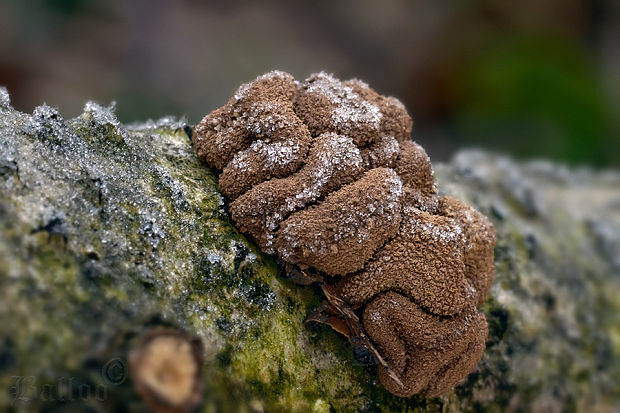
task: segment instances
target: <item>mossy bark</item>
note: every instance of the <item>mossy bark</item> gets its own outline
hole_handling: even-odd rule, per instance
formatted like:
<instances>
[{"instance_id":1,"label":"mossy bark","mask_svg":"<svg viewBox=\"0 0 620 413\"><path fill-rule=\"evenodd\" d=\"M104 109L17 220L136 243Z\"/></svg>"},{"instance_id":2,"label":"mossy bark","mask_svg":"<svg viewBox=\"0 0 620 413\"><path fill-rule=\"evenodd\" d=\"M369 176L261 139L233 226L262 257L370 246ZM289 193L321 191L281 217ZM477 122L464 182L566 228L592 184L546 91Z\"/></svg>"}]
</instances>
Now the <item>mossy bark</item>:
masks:
<instances>
[{"instance_id":1,"label":"mossy bark","mask_svg":"<svg viewBox=\"0 0 620 413\"><path fill-rule=\"evenodd\" d=\"M182 121L167 119L128 126L118 123L111 109L88 103L82 116L65 121L56 110L42 105L31 115L13 111L7 98L0 99L0 388L0 409L7 411L145 411L127 370L126 355L149 329L161 325L179 328L202 339L205 354L203 402L198 411L502 411L507 410L608 411L620 408L620 173L567 169L544 162L524 163L482 152L462 152L446 165L435 165L440 191L469 202L492 219L498 231L496 254L497 275L490 298L483 307L491 328L487 348L479 367L462 384L439 399L397 398L379 387L375 369L355 364L347 340L322 324L304 323L305 316L323 300L318 288L297 286L278 276L273 258L263 255L230 224L225 199L219 194L216 174L195 158L189 136L191 128Z\"/></svg>"}]
</instances>

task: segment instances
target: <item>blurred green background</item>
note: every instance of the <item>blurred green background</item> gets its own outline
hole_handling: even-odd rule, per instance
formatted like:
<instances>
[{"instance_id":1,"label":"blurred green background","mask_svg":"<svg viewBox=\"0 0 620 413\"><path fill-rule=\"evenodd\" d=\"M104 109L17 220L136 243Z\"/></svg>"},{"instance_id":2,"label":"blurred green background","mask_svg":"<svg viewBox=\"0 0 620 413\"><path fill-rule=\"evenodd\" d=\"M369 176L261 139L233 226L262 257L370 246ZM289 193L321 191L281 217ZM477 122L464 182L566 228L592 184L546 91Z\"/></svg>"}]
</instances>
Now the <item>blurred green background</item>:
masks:
<instances>
[{"instance_id":1,"label":"blurred green background","mask_svg":"<svg viewBox=\"0 0 620 413\"><path fill-rule=\"evenodd\" d=\"M115 99L120 120L128 122L171 114L186 115L193 124L211 110L223 104L238 85L276 67L302 79L313 71L326 70L341 78L360 77L380 92L400 97L415 119L414 136L435 159L446 160L457 148L476 146L507 152L522 158L549 158L576 165L585 164L603 168L620 166L620 0L522 0L518 2L494 0L407 1L403 0L230 1L214 2L191 0L0 0L0 84L8 87L14 107L27 112L44 101L59 108L66 117L78 114L87 99L107 103Z\"/></svg>"}]
</instances>

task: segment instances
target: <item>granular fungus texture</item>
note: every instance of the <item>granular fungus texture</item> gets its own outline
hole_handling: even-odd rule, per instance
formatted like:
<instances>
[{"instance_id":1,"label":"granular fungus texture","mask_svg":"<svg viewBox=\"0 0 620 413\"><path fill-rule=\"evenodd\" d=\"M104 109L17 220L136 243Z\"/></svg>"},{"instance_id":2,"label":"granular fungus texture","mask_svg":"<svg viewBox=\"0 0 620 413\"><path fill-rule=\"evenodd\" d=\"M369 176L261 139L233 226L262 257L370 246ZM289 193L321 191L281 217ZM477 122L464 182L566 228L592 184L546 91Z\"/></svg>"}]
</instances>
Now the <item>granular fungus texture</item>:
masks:
<instances>
[{"instance_id":1,"label":"granular fungus texture","mask_svg":"<svg viewBox=\"0 0 620 413\"><path fill-rule=\"evenodd\" d=\"M194 128L193 141L198 158L220 171L220 188L229 199L233 223L265 251L278 257L295 276L290 277L299 282L318 282L326 295L325 314L315 314L309 319L327 322L351 339L358 354L360 342L379 364L379 377L385 389L404 398L420 392L429 397L443 394L474 370L484 351L488 332L485 316L476 309L485 301L494 276L493 253L496 231L485 216L454 198L438 195L430 160L423 149L410 139L413 122L397 98L381 96L360 80L341 81L321 71L300 83L287 73L272 71L240 87L226 105L210 113Z\"/></svg>"}]
</instances>

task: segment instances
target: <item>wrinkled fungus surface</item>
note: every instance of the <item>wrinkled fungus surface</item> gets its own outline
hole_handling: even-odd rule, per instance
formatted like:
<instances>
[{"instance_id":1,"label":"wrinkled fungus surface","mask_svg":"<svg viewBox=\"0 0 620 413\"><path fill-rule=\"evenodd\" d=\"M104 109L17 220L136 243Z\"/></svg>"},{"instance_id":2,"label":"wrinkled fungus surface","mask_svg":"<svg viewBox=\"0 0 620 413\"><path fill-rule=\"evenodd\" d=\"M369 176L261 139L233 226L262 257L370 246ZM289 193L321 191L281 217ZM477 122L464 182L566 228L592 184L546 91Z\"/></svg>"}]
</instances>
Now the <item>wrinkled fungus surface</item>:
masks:
<instances>
[{"instance_id":1,"label":"wrinkled fungus surface","mask_svg":"<svg viewBox=\"0 0 620 413\"><path fill-rule=\"evenodd\" d=\"M496 231L486 217L453 198L438 195L429 158L421 147L409 139L413 123L404 106L395 98L381 96L359 80L341 81L326 73L314 74L301 83L285 72L272 71L240 87L226 105L210 113L194 128L193 141L198 157L220 171L220 189L231 200L231 215L236 226L267 252L302 271L315 273L331 305L336 305L349 327L340 328L356 339L364 338L379 362L379 378L387 390L404 398L420 392L430 397L444 393L472 371L483 354L488 333L485 316L476 309L485 301L494 275L493 252ZM359 323L359 330L351 328L353 321Z\"/></svg>"}]
</instances>

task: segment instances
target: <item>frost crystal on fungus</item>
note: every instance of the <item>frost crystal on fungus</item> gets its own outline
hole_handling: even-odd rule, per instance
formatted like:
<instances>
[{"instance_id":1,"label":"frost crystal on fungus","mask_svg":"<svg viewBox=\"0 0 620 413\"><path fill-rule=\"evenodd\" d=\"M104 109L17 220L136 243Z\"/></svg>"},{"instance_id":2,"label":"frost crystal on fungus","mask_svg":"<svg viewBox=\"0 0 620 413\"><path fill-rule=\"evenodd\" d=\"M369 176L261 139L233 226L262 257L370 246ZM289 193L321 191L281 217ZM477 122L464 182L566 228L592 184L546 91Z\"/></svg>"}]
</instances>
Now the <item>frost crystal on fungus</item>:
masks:
<instances>
[{"instance_id":1,"label":"frost crystal on fungus","mask_svg":"<svg viewBox=\"0 0 620 413\"><path fill-rule=\"evenodd\" d=\"M493 252L496 231L486 217L453 198L438 195L431 163L423 148L409 139L413 123L401 102L392 97L383 97L359 80L341 81L322 71L299 83L286 73L275 70L241 86L226 105L207 115L194 129L193 140L198 158L221 171L220 188L230 200L233 223L266 252L278 256L291 279L304 284L318 282L328 301L308 319L326 322L350 339L357 359L378 362L380 379L387 390L404 398L420 392L430 397L447 391L473 370L484 352L488 329L485 316L476 309L484 302L494 277Z\"/></svg>"}]
</instances>

